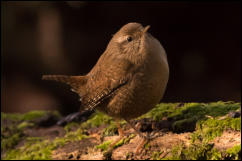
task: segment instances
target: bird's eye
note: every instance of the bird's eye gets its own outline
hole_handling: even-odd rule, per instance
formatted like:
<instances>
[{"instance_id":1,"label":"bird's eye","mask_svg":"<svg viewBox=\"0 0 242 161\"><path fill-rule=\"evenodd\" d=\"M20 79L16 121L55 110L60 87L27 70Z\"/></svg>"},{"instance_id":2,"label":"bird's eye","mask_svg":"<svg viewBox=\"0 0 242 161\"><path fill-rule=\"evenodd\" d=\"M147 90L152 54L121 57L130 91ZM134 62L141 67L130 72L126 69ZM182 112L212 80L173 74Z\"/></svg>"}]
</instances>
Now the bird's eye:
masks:
<instances>
[{"instance_id":1,"label":"bird's eye","mask_svg":"<svg viewBox=\"0 0 242 161\"><path fill-rule=\"evenodd\" d=\"M128 36L127 39L128 42L131 42L133 40L131 36Z\"/></svg>"}]
</instances>

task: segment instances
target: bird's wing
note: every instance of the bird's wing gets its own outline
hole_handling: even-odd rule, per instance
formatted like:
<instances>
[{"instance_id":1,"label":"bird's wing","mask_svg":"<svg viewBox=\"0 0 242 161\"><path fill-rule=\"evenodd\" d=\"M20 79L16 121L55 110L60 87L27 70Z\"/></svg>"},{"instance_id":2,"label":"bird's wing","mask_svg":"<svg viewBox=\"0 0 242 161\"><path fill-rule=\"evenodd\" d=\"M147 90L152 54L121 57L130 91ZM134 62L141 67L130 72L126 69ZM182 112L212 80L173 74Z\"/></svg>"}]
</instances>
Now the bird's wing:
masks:
<instances>
[{"instance_id":1,"label":"bird's wing","mask_svg":"<svg viewBox=\"0 0 242 161\"><path fill-rule=\"evenodd\" d=\"M133 64L126 60L114 60L113 62L109 63L103 63L102 65L95 69L95 67L90 73L88 82L86 86L87 90L87 92L85 96L81 96L81 101L84 107L85 108L89 109L93 109L106 100L106 99L111 97L118 89L122 87L129 82L130 78L131 69Z\"/></svg>"},{"instance_id":2,"label":"bird's wing","mask_svg":"<svg viewBox=\"0 0 242 161\"><path fill-rule=\"evenodd\" d=\"M116 91L121 87L125 85L128 81L129 80L124 80L122 81L121 81L115 85L112 86L112 88L108 87L96 88L98 89L91 93L93 94L89 94L82 96L81 97L81 102L85 109L86 110L92 110L107 99L107 98L111 97L114 93Z\"/></svg>"}]
</instances>

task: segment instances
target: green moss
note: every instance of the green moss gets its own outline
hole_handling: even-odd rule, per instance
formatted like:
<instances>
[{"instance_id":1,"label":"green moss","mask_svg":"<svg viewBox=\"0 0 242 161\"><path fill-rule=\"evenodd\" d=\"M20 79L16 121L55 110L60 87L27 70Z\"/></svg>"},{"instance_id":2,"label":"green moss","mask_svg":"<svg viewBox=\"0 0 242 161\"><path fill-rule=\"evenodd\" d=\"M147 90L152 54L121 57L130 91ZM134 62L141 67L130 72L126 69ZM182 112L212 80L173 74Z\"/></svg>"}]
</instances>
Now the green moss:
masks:
<instances>
[{"instance_id":1,"label":"green moss","mask_svg":"<svg viewBox=\"0 0 242 161\"><path fill-rule=\"evenodd\" d=\"M115 123L113 122L111 122L111 123L108 127L104 129L102 133L102 137L108 136L112 136L116 134L117 134L118 129Z\"/></svg>"},{"instance_id":2,"label":"green moss","mask_svg":"<svg viewBox=\"0 0 242 161\"><path fill-rule=\"evenodd\" d=\"M151 156L152 160L161 160L160 155L164 152L162 151L157 151L153 152Z\"/></svg>"},{"instance_id":3,"label":"green moss","mask_svg":"<svg viewBox=\"0 0 242 161\"><path fill-rule=\"evenodd\" d=\"M192 118L185 119L176 121L172 124L172 128L173 132L180 132L189 131L193 131L195 129L196 125L197 118L196 117L192 117Z\"/></svg>"},{"instance_id":4,"label":"green moss","mask_svg":"<svg viewBox=\"0 0 242 161\"><path fill-rule=\"evenodd\" d=\"M17 132L8 137L2 134L1 135L1 151L3 151L11 148L18 144L18 143L21 139L23 134L21 132Z\"/></svg>"},{"instance_id":5,"label":"green moss","mask_svg":"<svg viewBox=\"0 0 242 161\"><path fill-rule=\"evenodd\" d=\"M162 159L167 160L217 160L222 159L222 154L217 149L213 148L213 144L193 144L187 148L183 145L179 144L181 145L175 146L172 150L171 155L165 158Z\"/></svg>"},{"instance_id":6,"label":"green moss","mask_svg":"<svg viewBox=\"0 0 242 161\"><path fill-rule=\"evenodd\" d=\"M1 128L1 151L2 151L13 148L16 144L17 145L20 140L23 139L24 136L23 129L27 127L32 127L33 125L33 123L30 123L25 121L18 124L11 124L7 126L3 125Z\"/></svg>"},{"instance_id":7,"label":"green moss","mask_svg":"<svg viewBox=\"0 0 242 161\"><path fill-rule=\"evenodd\" d=\"M14 113L7 114L1 112L1 126L2 124L1 131L1 151L4 151L12 148L16 145L17 145L19 141L25 137L23 131L25 128L34 127L34 123L33 121L38 118L45 116L48 113L52 113L57 116L59 117L60 115L55 111L52 112L48 111L32 111L24 114Z\"/></svg>"},{"instance_id":8,"label":"green moss","mask_svg":"<svg viewBox=\"0 0 242 161\"><path fill-rule=\"evenodd\" d=\"M213 144L193 144L190 147L183 150L181 155L182 157L183 158L187 160L220 160L222 157L221 153L217 150L218 149L213 148Z\"/></svg>"},{"instance_id":9,"label":"green moss","mask_svg":"<svg viewBox=\"0 0 242 161\"><path fill-rule=\"evenodd\" d=\"M239 157L239 153L241 150L241 145L235 147L228 150L227 149L227 154L228 155L224 156L223 152L217 150L217 149L213 148L213 144L209 143L218 136L221 136L226 129L230 129L238 131L241 131L241 117L239 118L228 118L228 117L222 120L221 120L214 118L215 119L199 120L197 124L196 131L191 134L191 140L192 144L188 147L186 147L182 145L175 146L172 150L172 152L170 156L163 159L176 160L216 160L223 159L227 157L229 159L236 159Z\"/></svg>"},{"instance_id":10,"label":"green moss","mask_svg":"<svg viewBox=\"0 0 242 161\"><path fill-rule=\"evenodd\" d=\"M56 145L57 141L56 140L52 143L49 142L49 140L44 140L40 138L36 137L38 138L32 138L27 140L27 141L23 146L18 149L9 151L4 159L9 160L9 159L20 160L50 160L51 158L51 151L57 147ZM62 145L64 144L59 144Z\"/></svg>"},{"instance_id":11,"label":"green moss","mask_svg":"<svg viewBox=\"0 0 242 161\"><path fill-rule=\"evenodd\" d=\"M68 132L63 139L67 142L70 141L79 141L85 138L87 138L89 137L83 134L83 131L80 127L78 130L74 131Z\"/></svg>"},{"instance_id":12,"label":"green moss","mask_svg":"<svg viewBox=\"0 0 242 161\"><path fill-rule=\"evenodd\" d=\"M103 129L102 136L102 137L109 136L117 135L118 134L118 130L117 125L114 121L111 120L107 127ZM122 128L126 123L127 122L123 120L119 122L119 123L121 127Z\"/></svg>"},{"instance_id":13,"label":"green moss","mask_svg":"<svg viewBox=\"0 0 242 161\"><path fill-rule=\"evenodd\" d=\"M146 116L150 117L155 116L154 119L158 120L166 114L168 119L174 121L172 125L172 129L176 132L180 132L185 131L191 127L194 127L191 129L196 130L191 134L191 138L192 144L188 147L181 145L175 146L172 150L171 154L167 157L162 159L181 160L193 160L202 159L206 160L210 159L215 160L223 158L222 153L213 147L213 145L208 142L219 136L221 136L225 129L229 129L241 131L241 118L232 118L226 117L220 120L219 117L227 114L231 111L239 110L240 106L240 103L228 102L217 102L215 103L204 104L198 103L186 103L181 107L177 108L177 104L172 104L168 107L169 106L161 104L156 108L149 112ZM238 158L238 152L242 148L237 146L235 151L230 153L230 158ZM161 152L155 152L152 158L159 159ZM157 117L157 115L161 115L161 117ZM170 111L175 110L172 112Z\"/></svg>"},{"instance_id":14,"label":"green moss","mask_svg":"<svg viewBox=\"0 0 242 161\"><path fill-rule=\"evenodd\" d=\"M145 149L147 150L151 147L149 143L146 143L144 146Z\"/></svg>"},{"instance_id":15,"label":"green moss","mask_svg":"<svg viewBox=\"0 0 242 161\"><path fill-rule=\"evenodd\" d=\"M81 128L86 129L97 127L99 127L103 125L108 125L107 127L103 129L102 136L111 136L117 134L117 127L112 117L109 116L99 111L98 111L93 115L92 115L90 119L85 122L81 124ZM123 120L120 123L121 127L122 126L127 123Z\"/></svg>"},{"instance_id":16,"label":"green moss","mask_svg":"<svg viewBox=\"0 0 242 161\"><path fill-rule=\"evenodd\" d=\"M196 128L197 130L191 135L192 139L192 142L194 142L197 140L204 142L207 142L214 139L216 137L221 136L224 130L229 129L235 130L237 131L241 131L241 117L239 118L227 118L222 120L214 119L210 119L199 121Z\"/></svg>"},{"instance_id":17,"label":"green moss","mask_svg":"<svg viewBox=\"0 0 242 161\"><path fill-rule=\"evenodd\" d=\"M110 140L105 142L104 142L101 144L96 146L97 149L101 149L103 151L107 151L109 147L109 145L113 142Z\"/></svg>"},{"instance_id":18,"label":"green moss","mask_svg":"<svg viewBox=\"0 0 242 161\"><path fill-rule=\"evenodd\" d=\"M98 127L102 125L109 124L113 121L113 119L107 115L101 112L97 111L94 115L92 115L90 119L89 119L85 122L81 124L81 127L84 128L89 128Z\"/></svg>"},{"instance_id":19,"label":"green moss","mask_svg":"<svg viewBox=\"0 0 242 161\"><path fill-rule=\"evenodd\" d=\"M172 148L171 155L171 156L164 158L162 159L167 160L181 160L182 158L181 154L183 149L184 149L184 145L180 144Z\"/></svg>"},{"instance_id":20,"label":"green moss","mask_svg":"<svg viewBox=\"0 0 242 161\"><path fill-rule=\"evenodd\" d=\"M137 135L134 134L132 134L127 137L122 138L119 142L114 145L114 149L115 148L122 146L122 145L127 143L133 138Z\"/></svg>"},{"instance_id":21,"label":"green moss","mask_svg":"<svg viewBox=\"0 0 242 161\"><path fill-rule=\"evenodd\" d=\"M5 118L17 121L30 121L35 119L38 118L42 117L46 115L48 111L31 111L29 112L24 114L16 113L11 113L7 114L5 113L1 113L2 117L2 119L7 119Z\"/></svg>"},{"instance_id":22,"label":"green moss","mask_svg":"<svg viewBox=\"0 0 242 161\"><path fill-rule=\"evenodd\" d=\"M182 104L176 103L163 103L158 105L148 113L138 118L138 119L147 118L151 118L154 120L158 121L165 117L172 122L172 130L176 132L194 131L191 136L192 143L188 148L183 145L175 146L166 158L160 158L160 155L164 152L154 152L151 157L154 159L223 159L224 156L209 143L216 137L221 135L225 129L229 129L241 131L241 118L232 118L226 117L222 120L217 119L221 116L228 114L228 112L237 110L241 107L240 103L228 102L217 102L213 103L186 103ZM34 127L34 120L45 115L46 113L42 111L34 111L24 114L7 114L1 113L2 118L1 123L5 119L11 120L11 124L6 126L1 127L1 150L7 151L3 159L51 159L51 154L53 150L64 145L68 142L79 141L88 137L82 133L93 127L99 127L103 125L109 125L103 129L102 135L104 136L117 135L117 128L112 118L100 112L96 112L89 120L81 124L75 123L70 123L65 126L66 135L60 138L56 138L52 141L46 140L43 138L31 138L23 135L23 129L30 127ZM239 157L238 152L241 151L241 145L239 145L227 150L226 155L228 159L236 159ZM107 141L95 147L103 151L107 151L112 141ZM130 141L135 136L130 134L130 136L121 140L114 146L116 148ZM17 149L12 149L22 139L26 139L25 145ZM121 125L125 125L125 121L121 121Z\"/></svg>"},{"instance_id":23,"label":"green moss","mask_svg":"<svg viewBox=\"0 0 242 161\"><path fill-rule=\"evenodd\" d=\"M177 103L163 103L156 105L155 108L154 108L147 113L138 118L138 119L147 118L152 118L157 121L163 119L161 118L166 117L171 114L175 111L175 107L179 104Z\"/></svg>"},{"instance_id":24,"label":"green moss","mask_svg":"<svg viewBox=\"0 0 242 161\"><path fill-rule=\"evenodd\" d=\"M131 153L133 152L127 152L126 155L126 160L131 160L128 158L131 158L133 154Z\"/></svg>"},{"instance_id":25,"label":"green moss","mask_svg":"<svg viewBox=\"0 0 242 161\"><path fill-rule=\"evenodd\" d=\"M16 127L21 130L27 127L33 127L34 125L34 123L29 122L25 121L21 123Z\"/></svg>"},{"instance_id":26,"label":"green moss","mask_svg":"<svg viewBox=\"0 0 242 161\"><path fill-rule=\"evenodd\" d=\"M52 159L48 157L50 154L50 150L48 150L48 141L43 141L41 138L37 137L35 138L31 138L27 139L26 143L21 147L18 149L12 150L7 152L6 156L7 157L3 159L9 160L11 159L28 160L41 159L45 160L48 159Z\"/></svg>"},{"instance_id":27,"label":"green moss","mask_svg":"<svg viewBox=\"0 0 242 161\"><path fill-rule=\"evenodd\" d=\"M27 113L21 116L23 117L20 119L28 121L38 118L42 117L46 115L46 111L32 111Z\"/></svg>"},{"instance_id":28,"label":"green moss","mask_svg":"<svg viewBox=\"0 0 242 161\"><path fill-rule=\"evenodd\" d=\"M114 149L123 145L124 144L128 143L131 139L135 137L135 136L136 135L132 134L127 137L125 137L123 138L112 147ZM110 140L108 141L106 141L101 144L96 146L97 149L101 149L101 150L106 152L109 148L111 143L113 142Z\"/></svg>"},{"instance_id":29,"label":"green moss","mask_svg":"<svg viewBox=\"0 0 242 161\"><path fill-rule=\"evenodd\" d=\"M83 139L89 137L87 136L82 134L81 131L83 130L79 129L78 130L67 133L64 137L60 138L60 137L55 138L53 141L49 141L48 139L44 139L39 137L27 137L24 146L23 146L18 149L11 150L6 153L6 157L2 159L10 160L8 159L21 160L47 160L52 159L51 156L52 151L55 149L64 145L68 142L79 141Z\"/></svg>"},{"instance_id":30,"label":"green moss","mask_svg":"<svg viewBox=\"0 0 242 161\"><path fill-rule=\"evenodd\" d=\"M231 159L235 160L239 160L240 158L239 157L239 153L241 153L241 143L240 145L236 145L233 147L226 150L226 155L227 159L233 160Z\"/></svg>"},{"instance_id":31,"label":"green moss","mask_svg":"<svg viewBox=\"0 0 242 161\"><path fill-rule=\"evenodd\" d=\"M79 141L83 139L88 137L83 134L83 130L80 128L74 131L70 130L71 125L68 127L66 127L66 132L65 136L60 138L58 137L52 141L42 138L36 137L32 137L24 136L23 131L26 128L34 126L34 120L41 117L45 116L49 112L43 111L33 111L25 114L7 114L1 113L2 118L1 121L6 121L11 123L9 124L1 124L4 125L1 129L2 134L1 137L1 150L9 150L5 154L3 159L20 159L18 160L27 159L38 159L42 160L51 159L51 152L55 149L66 144L68 142ZM26 140L23 146L17 149L12 148L22 139ZM51 113L59 117L60 115L56 112Z\"/></svg>"},{"instance_id":32,"label":"green moss","mask_svg":"<svg viewBox=\"0 0 242 161\"><path fill-rule=\"evenodd\" d=\"M229 102L225 102L219 101L220 102L215 102L204 104L206 103L186 103L182 104L176 103L163 103L159 104L153 109L146 114L138 118L138 119L145 118L152 118L157 121L161 120L163 117L167 117L168 120L173 121L173 123L172 127L174 132L194 131L195 127L196 124L198 120L205 120L209 118L207 116L215 117L227 115L229 111L235 111L241 107L240 103Z\"/></svg>"},{"instance_id":33,"label":"green moss","mask_svg":"<svg viewBox=\"0 0 242 161\"><path fill-rule=\"evenodd\" d=\"M75 122L72 122L68 123L66 126L65 124L64 130L67 132L73 131L72 130L77 128L80 127L80 124Z\"/></svg>"},{"instance_id":34,"label":"green moss","mask_svg":"<svg viewBox=\"0 0 242 161\"><path fill-rule=\"evenodd\" d=\"M163 117L167 117L170 119L175 120L179 120L191 118L196 117L197 119L202 118L206 118L206 114L213 117L222 116L226 114L231 111L239 109L241 107L240 103L229 102L225 102L219 101L219 102L204 104L206 103L185 103L179 107L179 103L163 103L159 104L153 109L146 114L139 118L152 118L155 120L159 120L163 118Z\"/></svg>"}]
</instances>

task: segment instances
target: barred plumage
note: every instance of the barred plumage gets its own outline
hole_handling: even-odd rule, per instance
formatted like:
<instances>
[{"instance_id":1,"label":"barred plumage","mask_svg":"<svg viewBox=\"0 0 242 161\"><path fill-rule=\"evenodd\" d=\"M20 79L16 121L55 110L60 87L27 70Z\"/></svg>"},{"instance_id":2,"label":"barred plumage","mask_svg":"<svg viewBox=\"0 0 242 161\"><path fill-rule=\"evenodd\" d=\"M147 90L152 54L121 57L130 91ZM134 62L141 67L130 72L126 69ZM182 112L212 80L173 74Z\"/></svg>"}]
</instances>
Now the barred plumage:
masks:
<instances>
[{"instance_id":1,"label":"barred plumage","mask_svg":"<svg viewBox=\"0 0 242 161\"><path fill-rule=\"evenodd\" d=\"M162 98L165 91L169 75L169 69L166 54L164 49L158 40L151 35L147 33L149 26L145 27L138 23L129 23L122 27L112 38L105 51L101 56L96 64L88 74L83 76L66 76L60 75L48 76L43 76L43 79L48 80L53 80L65 83L70 85L73 91L79 94L81 103L84 107L84 111L98 109L117 119L125 119L129 124L129 120L138 117L152 109L160 100ZM139 132L137 133L143 138L145 137Z\"/></svg>"}]
</instances>

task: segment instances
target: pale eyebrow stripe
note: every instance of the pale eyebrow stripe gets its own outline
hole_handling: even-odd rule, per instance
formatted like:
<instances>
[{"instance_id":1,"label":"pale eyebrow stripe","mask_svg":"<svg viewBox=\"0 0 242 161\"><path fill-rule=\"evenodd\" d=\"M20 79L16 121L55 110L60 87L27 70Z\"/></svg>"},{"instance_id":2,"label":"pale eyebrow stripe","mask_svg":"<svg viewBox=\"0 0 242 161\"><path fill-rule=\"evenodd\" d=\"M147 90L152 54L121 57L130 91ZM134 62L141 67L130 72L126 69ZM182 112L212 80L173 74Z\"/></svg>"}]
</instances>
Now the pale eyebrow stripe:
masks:
<instances>
[{"instance_id":1,"label":"pale eyebrow stripe","mask_svg":"<svg viewBox=\"0 0 242 161\"><path fill-rule=\"evenodd\" d=\"M119 37L115 40L120 43L124 41L127 37L128 36L122 36L120 37Z\"/></svg>"}]
</instances>

